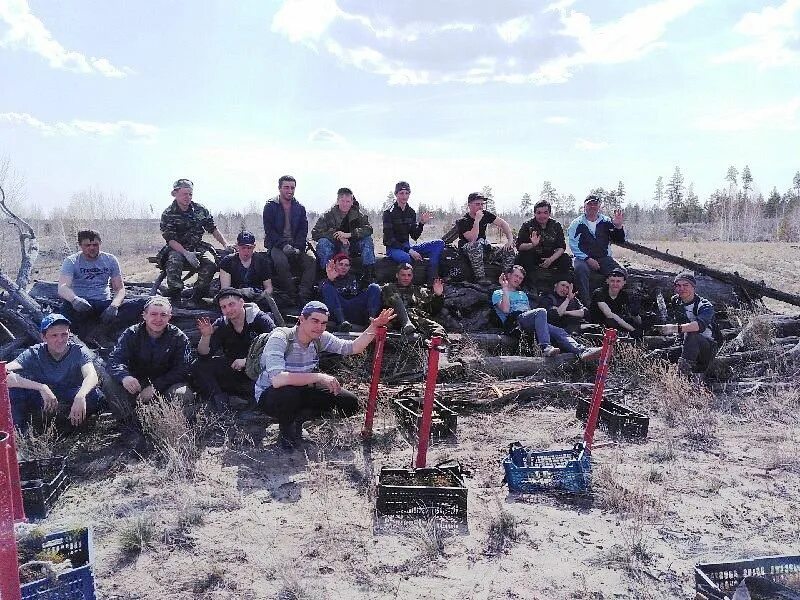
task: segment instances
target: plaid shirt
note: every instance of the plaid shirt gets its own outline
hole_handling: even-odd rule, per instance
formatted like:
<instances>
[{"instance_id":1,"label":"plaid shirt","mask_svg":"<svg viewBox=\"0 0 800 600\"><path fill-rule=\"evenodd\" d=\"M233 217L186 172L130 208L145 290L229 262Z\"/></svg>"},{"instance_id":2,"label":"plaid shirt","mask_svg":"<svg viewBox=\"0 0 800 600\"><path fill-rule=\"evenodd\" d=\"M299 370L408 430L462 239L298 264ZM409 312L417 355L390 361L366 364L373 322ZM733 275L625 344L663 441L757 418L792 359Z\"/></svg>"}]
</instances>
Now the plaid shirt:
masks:
<instances>
[{"instance_id":1,"label":"plaid shirt","mask_svg":"<svg viewBox=\"0 0 800 600\"><path fill-rule=\"evenodd\" d=\"M403 211L395 201L390 209L383 212L383 243L388 248L395 248L406 249L410 247L409 237L417 240L423 232L423 224L417 222L416 212L408 205Z\"/></svg>"}]
</instances>

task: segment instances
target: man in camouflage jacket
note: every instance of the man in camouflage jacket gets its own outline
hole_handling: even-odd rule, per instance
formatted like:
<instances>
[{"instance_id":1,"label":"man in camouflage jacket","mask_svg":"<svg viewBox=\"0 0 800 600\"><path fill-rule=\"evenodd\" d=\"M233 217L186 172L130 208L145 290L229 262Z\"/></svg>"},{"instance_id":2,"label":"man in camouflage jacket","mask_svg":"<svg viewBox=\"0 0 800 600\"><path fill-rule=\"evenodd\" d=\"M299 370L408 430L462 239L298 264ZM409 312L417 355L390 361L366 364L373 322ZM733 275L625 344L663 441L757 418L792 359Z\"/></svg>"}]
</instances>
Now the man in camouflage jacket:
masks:
<instances>
[{"instance_id":1,"label":"man in camouflage jacket","mask_svg":"<svg viewBox=\"0 0 800 600\"><path fill-rule=\"evenodd\" d=\"M404 335L410 336L417 330L426 338L438 336L447 341L447 333L442 325L431 318L437 315L442 309L444 305L444 285L441 278L434 279L430 290L425 287L413 285L413 267L409 262L398 266L396 274L396 283L387 283L382 288L383 307L392 308L397 316L395 322L401 329Z\"/></svg>"},{"instance_id":2,"label":"man in camouflage jacket","mask_svg":"<svg viewBox=\"0 0 800 600\"><path fill-rule=\"evenodd\" d=\"M203 241L203 232L208 232L224 247L228 246L225 238L216 226L212 215L205 207L192 201L193 191L193 183L187 179L179 179L173 185L172 197L176 200L161 214L160 229L167 245L159 254L166 257L163 264L166 274L166 286L165 293L168 297L179 298L183 287L182 273L184 269L190 268L197 271L197 280L194 286L192 299L197 301L207 293L211 281L217 270L216 258L213 247L208 243Z\"/></svg>"}]
</instances>

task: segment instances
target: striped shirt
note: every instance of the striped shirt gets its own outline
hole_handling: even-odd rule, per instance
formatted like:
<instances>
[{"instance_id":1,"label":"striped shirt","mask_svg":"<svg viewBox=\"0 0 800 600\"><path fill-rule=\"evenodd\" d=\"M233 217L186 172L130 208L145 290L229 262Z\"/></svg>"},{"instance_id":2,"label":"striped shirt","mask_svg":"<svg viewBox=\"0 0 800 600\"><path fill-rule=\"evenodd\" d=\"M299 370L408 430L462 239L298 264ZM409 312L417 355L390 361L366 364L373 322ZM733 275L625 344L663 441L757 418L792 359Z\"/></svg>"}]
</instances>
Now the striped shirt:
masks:
<instances>
[{"instance_id":1,"label":"striped shirt","mask_svg":"<svg viewBox=\"0 0 800 600\"><path fill-rule=\"evenodd\" d=\"M311 373L319 370L319 358L316 345L313 341L304 347L298 340L297 325L293 328L278 327L271 333L265 346L260 360L263 370L255 384L255 397L259 398L265 389L271 386L272 378L282 372L299 373ZM320 339L321 351L344 355L349 355L353 353L353 341L347 341L339 338L325 330ZM290 331L293 331L293 339L290 352L286 353Z\"/></svg>"}]
</instances>

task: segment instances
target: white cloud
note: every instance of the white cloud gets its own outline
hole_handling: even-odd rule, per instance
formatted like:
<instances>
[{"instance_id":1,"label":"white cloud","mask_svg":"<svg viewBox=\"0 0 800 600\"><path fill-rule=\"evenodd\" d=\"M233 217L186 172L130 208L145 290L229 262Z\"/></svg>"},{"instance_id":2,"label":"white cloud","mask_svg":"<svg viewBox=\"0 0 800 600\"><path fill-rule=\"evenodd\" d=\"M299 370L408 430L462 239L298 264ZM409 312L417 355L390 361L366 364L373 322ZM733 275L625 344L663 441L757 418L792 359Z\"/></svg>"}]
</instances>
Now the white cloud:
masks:
<instances>
[{"instance_id":1,"label":"white cloud","mask_svg":"<svg viewBox=\"0 0 800 600\"><path fill-rule=\"evenodd\" d=\"M694 8L702 0L659 0L604 23L594 24L589 16L571 8L572 2L568 0L548 4L547 0L507 0L501 3L467 0L457 3L458 11L453 9L454 3L423 0L380 3L369 0L285 0L272 20L272 30L286 36L291 42L304 44L319 52L328 52L344 64L386 77L390 84L427 84L449 82L483 83L491 82L551 84L567 82L576 70L587 65L622 63L639 59L663 45L662 39L669 24Z\"/></svg>"},{"instance_id":2,"label":"white cloud","mask_svg":"<svg viewBox=\"0 0 800 600\"><path fill-rule=\"evenodd\" d=\"M582 138L576 139L575 147L576 149L590 151L595 151L607 149L611 145L607 142L603 141L595 141Z\"/></svg>"},{"instance_id":3,"label":"white cloud","mask_svg":"<svg viewBox=\"0 0 800 600\"><path fill-rule=\"evenodd\" d=\"M346 145L346 139L341 135L331 130L322 128L313 131L309 134L308 141L310 142L319 144Z\"/></svg>"},{"instance_id":4,"label":"white cloud","mask_svg":"<svg viewBox=\"0 0 800 600\"><path fill-rule=\"evenodd\" d=\"M42 135L49 136L61 135L66 136L78 136L82 135L102 137L120 136L138 140L149 140L155 137L159 130L157 126L129 121L104 122L81 120L76 119L68 122L47 123L27 113L7 112L9 113L0 113L0 124L6 123L12 125L25 125L39 131Z\"/></svg>"},{"instance_id":5,"label":"white cloud","mask_svg":"<svg viewBox=\"0 0 800 600\"><path fill-rule=\"evenodd\" d=\"M27 0L0 0L0 22L4 22L10 27L0 38L0 47L30 51L46 59L51 67L80 73L98 73L109 78L121 78L132 72L129 68L117 68L106 58L89 57L79 52L68 50L52 36L50 32L38 18L31 13Z\"/></svg>"},{"instance_id":6,"label":"white cloud","mask_svg":"<svg viewBox=\"0 0 800 600\"><path fill-rule=\"evenodd\" d=\"M563 116L551 116L544 118L544 122L548 124L561 125L565 125L570 123L574 120L572 118Z\"/></svg>"},{"instance_id":7,"label":"white cloud","mask_svg":"<svg viewBox=\"0 0 800 600\"><path fill-rule=\"evenodd\" d=\"M750 108L711 114L700 118L695 121L695 125L700 129L712 131L739 132L744 131L770 129L792 130L800 128L800 97L795 97L787 102L759 108Z\"/></svg>"},{"instance_id":8,"label":"white cloud","mask_svg":"<svg viewBox=\"0 0 800 600\"><path fill-rule=\"evenodd\" d=\"M800 0L788 0L776 7L765 7L759 13L751 12L745 14L734 27L735 32L747 37L752 41L734 49L716 56L711 60L716 63L733 63L746 62L753 63L762 68L766 68L800 64Z\"/></svg>"}]
</instances>

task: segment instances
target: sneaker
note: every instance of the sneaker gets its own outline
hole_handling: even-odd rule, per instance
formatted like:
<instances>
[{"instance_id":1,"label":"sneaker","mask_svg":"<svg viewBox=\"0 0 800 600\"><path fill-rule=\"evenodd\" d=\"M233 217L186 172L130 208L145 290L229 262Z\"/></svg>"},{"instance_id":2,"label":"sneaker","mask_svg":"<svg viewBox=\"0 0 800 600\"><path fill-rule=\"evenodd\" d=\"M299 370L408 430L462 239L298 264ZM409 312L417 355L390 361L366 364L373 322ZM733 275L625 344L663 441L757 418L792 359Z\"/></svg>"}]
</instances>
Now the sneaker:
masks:
<instances>
[{"instance_id":1,"label":"sneaker","mask_svg":"<svg viewBox=\"0 0 800 600\"><path fill-rule=\"evenodd\" d=\"M542 353L544 357L552 357L557 355L560 353L560 349L551 345L547 345L542 348Z\"/></svg>"},{"instance_id":2,"label":"sneaker","mask_svg":"<svg viewBox=\"0 0 800 600\"><path fill-rule=\"evenodd\" d=\"M353 326L350 322L345 320L340 323L338 327L338 331L344 333L348 333L352 330Z\"/></svg>"},{"instance_id":3,"label":"sneaker","mask_svg":"<svg viewBox=\"0 0 800 600\"><path fill-rule=\"evenodd\" d=\"M585 361L593 360L598 358L602 351L602 347L594 347L583 350L579 356L580 360Z\"/></svg>"}]
</instances>

